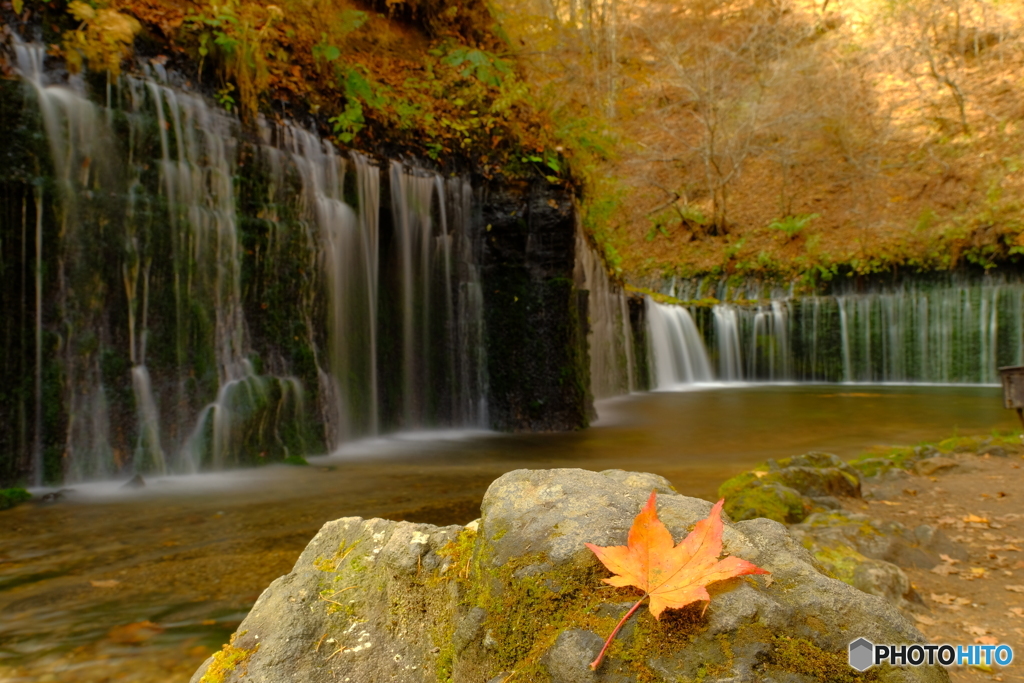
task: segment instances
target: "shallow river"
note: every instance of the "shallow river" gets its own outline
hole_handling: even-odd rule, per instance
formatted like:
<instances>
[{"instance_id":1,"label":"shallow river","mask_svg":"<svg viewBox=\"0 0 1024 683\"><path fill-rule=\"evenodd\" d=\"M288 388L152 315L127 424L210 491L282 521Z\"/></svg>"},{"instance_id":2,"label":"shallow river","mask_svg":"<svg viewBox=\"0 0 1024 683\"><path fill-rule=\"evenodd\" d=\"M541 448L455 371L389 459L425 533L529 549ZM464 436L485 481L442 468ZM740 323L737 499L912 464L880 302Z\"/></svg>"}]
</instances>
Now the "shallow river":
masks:
<instances>
[{"instance_id":1,"label":"shallow river","mask_svg":"<svg viewBox=\"0 0 1024 683\"><path fill-rule=\"evenodd\" d=\"M310 458L311 467L276 467L148 481L144 489L122 490L120 482L81 484L54 503L27 504L0 514L0 683L19 681L186 681L198 665L229 636L266 584L287 571L323 522L343 516L381 517L439 524L464 523L476 518L486 485L503 473L516 468L576 467L597 470L616 468L653 472L667 476L681 493L712 499L722 480L767 458L823 449L847 458L877 444L902 444L1019 427L1014 414L1001 408L1000 390L992 387L819 385L710 387L688 391L647 393L600 404L600 421L591 429L567 434L502 435L484 432L423 433L352 444L335 455Z\"/></svg>"}]
</instances>

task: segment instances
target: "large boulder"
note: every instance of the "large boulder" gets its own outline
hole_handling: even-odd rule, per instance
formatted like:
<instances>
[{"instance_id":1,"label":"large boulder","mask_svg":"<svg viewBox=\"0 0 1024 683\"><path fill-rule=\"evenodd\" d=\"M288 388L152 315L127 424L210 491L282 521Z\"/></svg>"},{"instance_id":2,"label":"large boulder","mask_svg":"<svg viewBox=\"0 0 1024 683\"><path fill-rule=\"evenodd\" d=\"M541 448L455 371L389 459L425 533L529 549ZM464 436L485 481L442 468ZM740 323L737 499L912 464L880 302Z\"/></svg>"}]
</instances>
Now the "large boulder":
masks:
<instances>
[{"instance_id":1,"label":"large boulder","mask_svg":"<svg viewBox=\"0 0 1024 683\"><path fill-rule=\"evenodd\" d=\"M925 639L890 602L826 576L805 548L781 524L762 518L724 525L724 550L768 569L772 576L744 577L711 585L711 604L667 611L658 622L643 608L623 628L598 673L588 668L607 634L638 597L636 590L610 587L600 581L609 574L583 544L623 545L630 525L653 488L659 492L658 514L678 541L710 510L710 503L676 494L665 479L649 474L561 469L512 471L493 482L483 501L481 520L463 528L347 518L325 524L289 574L276 580L261 596L226 649L203 664L191 683L308 681L501 683L514 674L514 681L556 683L657 681L766 682L854 681L846 654L848 643L862 636L875 643L915 643ZM948 681L947 673L938 667L871 668L860 680L897 681Z\"/></svg>"}]
</instances>

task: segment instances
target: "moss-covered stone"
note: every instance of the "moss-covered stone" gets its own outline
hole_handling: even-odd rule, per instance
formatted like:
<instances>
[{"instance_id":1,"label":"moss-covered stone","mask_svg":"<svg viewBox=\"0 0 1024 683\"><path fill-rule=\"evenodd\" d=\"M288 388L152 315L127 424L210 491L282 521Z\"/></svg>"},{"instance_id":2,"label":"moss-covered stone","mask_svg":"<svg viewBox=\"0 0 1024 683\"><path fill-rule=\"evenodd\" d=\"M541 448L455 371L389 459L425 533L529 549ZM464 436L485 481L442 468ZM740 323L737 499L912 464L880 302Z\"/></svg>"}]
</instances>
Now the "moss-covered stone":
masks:
<instances>
[{"instance_id":1,"label":"moss-covered stone","mask_svg":"<svg viewBox=\"0 0 1024 683\"><path fill-rule=\"evenodd\" d=\"M816 507L815 498L856 497L861 496L860 477L857 471L834 455L823 453L809 453L799 456L769 461L729 479L720 486L718 494L726 500L725 510L734 521L763 517L784 523L799 523Z\"/></svg>"},{"instance_id":2,"label":"moss-covered stone","mask_svg":"<svg viewBox=\"0 0 1024 683\"><path fill-rule=\"evenodd\" d=\"M957 436L948 438L935 443L924 443L911 447L876 446L862 453L848 463L864 477L882 477L894 469L914 470L917 462L954 453L993 453L997 455L1021 452L1021 431L1011 431L1006 433L994 432L988 436Z\"/></svg>"},{"instance_id":3,"label":"moss-covered stone","mask_svg":"<svg viewBox=\"0 0 1024 683\"><path fill-rule=\"evenodd\" d=\"M837 543L827 545L817 544L812 536L805 536L802 541L803 545L808 549L829 575L850 585L855 585L854 578L857 567L866 560L864 556L848 545Z\"/></svg>"},{"instance_id":4,"label":"moss-covered stone","mask_svg":"<svg viewBox=\"0 0 1024 683\"><path fill-rule=\"evenodd\" d=\"M724 508L729 517L735 521L747 520L762 517L784 523L796 523L802 521L812 509L810 502L795 490L776 482L765 482L755 479L743 488L734 488L730 495L720 492L726 501Z\"/></svg>"},{"instance_id":5,"label":"moss-covered stone","mask_svg":"<svg viewBox=\"0 0 1024 683\"><path fill-rule=\"evenodd\" d=\"M796 490L802 495L813 497L827 496L860 497L860 479L858 473L835 455L824 453L810 453L779 460L768 460L767 465L769 481L776 481Z\"/></svg>"}]
</instances>

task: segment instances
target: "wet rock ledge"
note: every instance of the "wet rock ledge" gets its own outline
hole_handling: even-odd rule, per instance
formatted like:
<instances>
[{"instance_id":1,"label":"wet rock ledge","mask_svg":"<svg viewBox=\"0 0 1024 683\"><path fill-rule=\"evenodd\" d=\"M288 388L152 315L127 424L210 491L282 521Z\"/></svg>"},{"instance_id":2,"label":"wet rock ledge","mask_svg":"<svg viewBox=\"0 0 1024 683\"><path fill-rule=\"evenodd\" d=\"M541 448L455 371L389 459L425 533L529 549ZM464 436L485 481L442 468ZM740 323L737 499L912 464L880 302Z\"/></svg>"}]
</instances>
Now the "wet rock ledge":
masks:
<instances>
[{"instance_id":1,"label":"wet rock ledge","mask_svg":"<svg viewBox=\"0 0 1024 683\"><path fill-rule=\"evenodd\" d=\"M725 524L724 549L771 571L771 577L747 577L714 584L706 614L699 605L666 612L659 623L644 608L625 626L598 673L587 668L616 622L636 599L636 591L609 587L599 580L609 575L583 543L623 544L630 524L652 489L659 491L659 515L677 540L710 511L711 503L677 494L663 477L640 473L561 469L512 471L492 483L483 501L481 519L462 528L349 517L326 523L299 558L292 572L271 583L228 644L199 668L191 683L310 681L504 683L510 676L515 683L638 682L669 681L807 683L814 681L948 681L941 668L874 668L856 678L847 664L847 643L862 636L876 643L923 643L925 639L892 602L825 575L820 565L782 523L763 518Z\"/></svg>"}]
</instances>

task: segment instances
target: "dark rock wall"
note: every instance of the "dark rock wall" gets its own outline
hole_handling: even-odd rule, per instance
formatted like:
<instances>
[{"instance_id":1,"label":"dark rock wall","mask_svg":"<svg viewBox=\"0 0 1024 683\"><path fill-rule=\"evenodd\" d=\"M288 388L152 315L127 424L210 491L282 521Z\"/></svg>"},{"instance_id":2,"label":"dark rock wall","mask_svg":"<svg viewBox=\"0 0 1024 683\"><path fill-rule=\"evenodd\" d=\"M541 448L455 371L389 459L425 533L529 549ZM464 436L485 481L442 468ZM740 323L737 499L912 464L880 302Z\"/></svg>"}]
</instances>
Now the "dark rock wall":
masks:
<instances>
[{"instance_id":1,"label":"dark rock wall","mask_svg":"<svg viewBox=\"0 0 1024 683\"><path fill-rule=\"evenodd\" d=\"M638 296L630 296L628 302L630 326L633 337L633 344L635 364L635 373L638 390L649 390L651 386L651 369L648 346L646 300Z\"/></svg>"},{"instance_id":2,"label":"dark rock wall","mask_svg":"<svg viewBox=\"0 0 1024 683\"><path fill-rule=\"evenodd\" d=\"M515 431L553 431L586 427L591 408L589 366L585 324L586 312L580 310L586 300L573 285L573 270L575 262L575 216L570 194L542 182L529 184L486 187L481 202L480 238L489 382L489 408L491 425L496 429Z\"/></svg>"}]
</instances>

